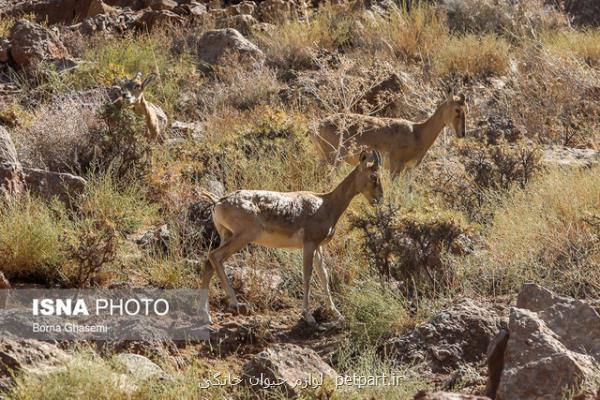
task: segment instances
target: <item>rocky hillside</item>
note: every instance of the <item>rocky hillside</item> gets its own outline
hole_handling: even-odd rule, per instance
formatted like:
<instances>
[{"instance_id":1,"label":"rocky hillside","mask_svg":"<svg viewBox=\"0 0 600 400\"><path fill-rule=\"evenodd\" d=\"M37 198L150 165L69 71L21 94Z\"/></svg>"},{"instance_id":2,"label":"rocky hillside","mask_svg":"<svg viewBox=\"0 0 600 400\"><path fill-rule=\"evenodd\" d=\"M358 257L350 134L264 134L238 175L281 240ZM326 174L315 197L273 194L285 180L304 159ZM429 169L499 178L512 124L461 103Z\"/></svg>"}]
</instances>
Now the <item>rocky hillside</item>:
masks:
<instances>
[{"instance_id":1,"label":"rocky hillside","mask_svg":"<svg viewBox=\"0 0 600 400\"><path fill-rule=\"evenodd\" d=\"M207 253L221 244L204 191L218 197L239 189L330 192L354 167L327 162L310 138L324 120L350 122L356 114L423 122L447 101L460 101L465 131L447 124L418 165L395 176L382 168L383 201L374 206L358 195L341 218L323 253L334 301L344 318L336 322L327 308L328 296L317 278L312 282L311 303L317 324L302 319L302 251L249 246L227 260L225 269L235 291L248 307L242 314L228 312L226 293L215 277L210 287L211 338L205 341L164 341L149 332L146 340L104 342L43 341L0 335L0 399L440 399L600 399L600 47L600 6L596 0L283 1L95 0L0 0L0 310L13 290L32 288L200 288Z\"/></svg>"}]
</instances>

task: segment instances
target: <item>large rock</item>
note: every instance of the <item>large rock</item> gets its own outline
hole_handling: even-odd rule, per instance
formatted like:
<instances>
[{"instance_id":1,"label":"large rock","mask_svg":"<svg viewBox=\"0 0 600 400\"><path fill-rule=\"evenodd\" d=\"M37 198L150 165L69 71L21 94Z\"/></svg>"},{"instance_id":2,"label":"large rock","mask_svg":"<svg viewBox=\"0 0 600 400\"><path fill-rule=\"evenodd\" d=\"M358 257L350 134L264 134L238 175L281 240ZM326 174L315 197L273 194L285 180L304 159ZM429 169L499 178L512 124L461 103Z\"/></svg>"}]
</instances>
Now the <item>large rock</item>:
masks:
<instances>
[{"instance_id":1,"label":"large rock","mask_svg":"<svg viewBox=\"0 0 600 400\"><path fill-rule=\"evenodd\" d=\"M469 395L455 393L443 392L432 392L420 391L414 396L413 400L489 400L489 398L481 396Z\"/></svg>"},{"instance_id":2,"label":"large rock","mask_svg":"<svg viewBox=\"0 0 600 400\"><path fill-rule=\"evenodd\" d=\"M86 184L85 179L71 174L55 172L32 168L24 168L23 170L27 189L34 194L49 200L56 197L64 203L69 204L84 192Z\"/></svg>"},{"instance_id":3,"label":"large rock","mask_svg":"<svg viewBox=\"0 0 600 400\"><path fill-rule=\"evenodd\" d=\"M543 151L541 162L550 166L573 167L588 167L596 165L600 162L600 152L593 149L581 149L555 145L545 148Z\"/></svg>"},{"instance_id":4,"label":"large rock","mask_svg":"<svg viewBox=\"0 0 600 400\"><path fill-rule=\"evenodd\" d=\"M202 35L197 44L197 52L200 59L204 62L211 65L219 64L225 55L229 55L239 62L250 63L263 63L265 58L264 53L254 44L248 40L237 30L230 28L207 31Z\"/></svg>"},{"instance_id":5,"label":"large rock","mask_svg":"<svg viewBox=\"0 0 600 400\"><path fill-rule=\"evenodd\" d=\"M52 344L34 340L22 340L6 337L0 337L0 387L5 386L11 382L13 373L21 371L31 371L42 372L59 367L69 361L72 357Z\"/></svg>"},{"instance_id":6,"label":"large rock","mask_svg":"<svg viewBox=\"0 0 600 400\"><path fill-rule=\"evenodd\" d=\"M10 52L13 62L19 67L29 70L34 69L40 62L62 59L68 57L68 52L55 32L35 23L25 20L20 20L12 27L10 35Z\"/></svg>"},{"instance_id":7,"label":"large rock","mask_svg":"<svg viewBox=\"0 0 600 400\"><path fill-rule=\"evenodd\" d=\"M563 399L566 393L577 393L585 380L594 378L600 361L600 317L594 308L583 302L570 298L557 296L548 290L534 284L525 284L519 294L516 307L511 308L509 326L509 337L504 358L505 362L496 397L500 400L516 399L525 400L533 399L555 400Z\"/></svg>"},{"instance_id":8,"label":"large rock","mask_svg":"<svg viewBox=\"0 0 600 400\"><path fill-rule=\"evenodd\" d=\"M13 142L7 130L0 125L0 195L3 193L12 196L18 194L22 191L22 167L17 157L17 153Z\"/></svg>"},{"instance_id":9,"label":"large rock","mask_svg":"<svg viewBox=\"0 0 600 400\"><path fill-rule=\"evenodd\" d=\"M374 108L378 111L374 115L393 117L396 116L396 108L395 101L402 92L405 87L405 81L406 77L394 73L368 90L355 106L353 111L360 112L369 111Z\"/></svg>"},{"instance_id":10,"label":"large rock","mask_svg":"<svg viewBox=\"0 0 600 400\"><path fill-rule=\"evenodd\" d=\"M258 22L252 15L244 14L239 15L227 16L217 19L216 24L217 28L231 28L235 29L241 33L245 35L251 33L252 27L258 23Z\"/></svg>"},{"instance_id":11,"label":"large rock","mask_svg":"<svg viewBox=\"0 0 600 400\"><path fill-rule=\"evenodd\" d=\"M185 23L185 19L179 15L171 11L167 10L147 10L137 19L136 23L137 29L151 30L158 26L171 25L181 25Z\"/></svg>"},{"instance_id":12,"label":"large rock","mask_svg":"<svg viewBox=\"0 0 600 400\"><path fill-rule=\"evenodd\" d=\"M129 353L122 353L116 356L116 360L124 366L128 373L140 380L146 380L166 377L166 375L162 368L146 357L141 355Z\"/></svg>"},{"instance_id":13,"label":"large rock","mask_svg":"<svg viewBox=\"0 0 600 400\"><path fill-rule=\"evenodd\" d=\"M118 1L110 0L27 0L19 3L6 12L7 16L15 17L19 18L25 15L34 15L37 22L45 22L49 24L58 24L56 23L68 24L101 14L110 13L117 11L111 6L124 6ZM134 3L139 3L141 0L134 1L128 0L122 0L123 4L135 9L140 8Z\"/></svg>"},{"instance_id":14,"label":"large rock","mask_svg":"<svg viewBox=\"0 0 600 400\"><path fill-rule=\"evenodd\" d=\"M336 381L339 376L330 366L321 359L315 351L292 344L276 344L253 356L244 367L244 378L248 383L259 382L258 386L263 382L281 383L278 387L289 397L297 397L301 392L301 386L306 383L309 387L322 378Z\"/></svg>"},{"instance_id":15,"label":"large rock","mask_svg":"<svg viewBox=\"0 0 600 400\"><path fill-rule=\"evenodd\" d=\"M404 363L423 363L434 372L448 372L466 364L478 363L484 360L488 346L497 333L505 324L504 319L490 306L479 304L469 299L465 299L457 303L435 315L429 322L419 326L411 332L401 337L389 340L384 346L385 353Z\"/></svg>"},{"instance_id":16,"label":"large rock","mask_svg":"<svg viewBox=\"0 0 600 400\"><path fill-rule=\"evenodd\" d=\"M259 17L262 22L275 23L281 23L292 16L295 10L295 5L293 1L285 0L264 0L259 3L257 13Z\"/></svg>"}]
</instances>

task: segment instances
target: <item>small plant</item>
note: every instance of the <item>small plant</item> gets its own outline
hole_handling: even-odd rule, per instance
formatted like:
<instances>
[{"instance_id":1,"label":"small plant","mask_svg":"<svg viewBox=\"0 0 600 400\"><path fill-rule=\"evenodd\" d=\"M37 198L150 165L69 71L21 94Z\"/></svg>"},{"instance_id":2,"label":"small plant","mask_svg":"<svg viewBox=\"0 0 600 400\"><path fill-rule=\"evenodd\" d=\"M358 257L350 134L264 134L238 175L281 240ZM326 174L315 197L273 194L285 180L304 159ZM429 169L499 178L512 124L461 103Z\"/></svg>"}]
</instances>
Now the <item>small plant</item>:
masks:
<instances>
[{"instance_id":1,"label":"small plant","mask_svg":"<svg viewBox=\"0 0 600 400\"><path fill-rule=\"evenodd\" d=\"M102 168L107 168L111 165L118 165L117 170L117 175L122 176L129 172L142 170L147 167L150 144L143 134L145 127L141 118L133 113L123 108L120 103L107 103L100 112L100 116L106 124L109 130L96 132L97 138L94 150L93 158Z\"/></svg>"},{"instance_id":2,"label":"small plant","mask_svg":"<svg viewBox=\"0 0 600 400\"><path fill-rule=\"evenodd\" d=\"M74 270L68 278L71 285L78 287L84 287L89 285L91 280L98 274L105 265L115 260L118 247L118 233L113 224L108 221L85 219L79 223L79 225L76 230L76 236L66 245L69 256L74 266Z\"/></svg>"},{"instance_id":3,"label":"small plant","mask_svg":"<svg viewBox=\"0 0 600 400\"><path fill-rule=\"evenodd\" d=\"M463 212L472 220L482 222L490 220L493 215L493 204L499 195L506 192L513 186L524 188L542 169L540 147L533 143L527 143L519 138L515 143L509 143L502 137L493 136L494 144L483 144L477 140L466 140L459 146L459 151L465 170L464 176L456 177L452 176L442 182L436 183L434 190L441 195L444 200L454 208Z\"/></svg>"},{"instance_id":4,"label":"small plant","mask_svg":"<svg viewBox=\"0 0 600 400\"><path fill-rule=\"evenodd\" d=\"M2 271L9 277L28 278L52 281L58 278L58 272L66 257L60 238L62 231L69 226L69 222L65 219L59 205L55 202L51 207L41 200L25 195L18 200L6 203L0 203L0 264Z\"/></svg>"},{"instance_id":5,"label":"small plant","mask_svg":"<svg viewBox=\"0 0 600 400\"><path fill-rule=\"evenodd\" d=\"M451 250L460 251L458 239L469 230L464 223L454 215L431 211L421 214L404 215L399 206L388 203L363 217L354 217L351 224L362 233L364 253L371 265L385 281L398 280L402 291L406 296L423 295L444 291L453 286L454 274L452 265L443 258Z\"/></svg>"}]
</instances>

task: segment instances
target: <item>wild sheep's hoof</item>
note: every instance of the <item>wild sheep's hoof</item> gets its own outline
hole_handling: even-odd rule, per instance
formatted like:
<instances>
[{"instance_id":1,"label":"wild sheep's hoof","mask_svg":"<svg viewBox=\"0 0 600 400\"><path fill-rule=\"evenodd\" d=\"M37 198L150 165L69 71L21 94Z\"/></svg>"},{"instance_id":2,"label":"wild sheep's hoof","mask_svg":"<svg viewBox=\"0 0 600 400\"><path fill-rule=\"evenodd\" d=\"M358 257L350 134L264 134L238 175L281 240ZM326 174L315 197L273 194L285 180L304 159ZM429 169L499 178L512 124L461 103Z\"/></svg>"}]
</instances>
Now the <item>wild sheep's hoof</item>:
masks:
<instances>
[{"instance_id":1,"label":"wild sheep's hoof","mask_svg":"<svg viewBox=\"0 0 600 400\"><path fill-rule=\"evenodd\" d=\"M313 315L308 313L305 313L303 316L304 321L310 326L316 326L318 325Z\"/></svg>"},{"instance_id":2,"label":"wild sheep's hoof","mask_svg":"<svg viewBox=\"0 0 600 400\"><path fill-rule=\"evenodd\" d=\"M250 311L250 309L248 305L244 303L238 303L236 304L230 304L228 307L228 311L234 314L235 315L247 315Z\"/></svg>"}]
</instances>

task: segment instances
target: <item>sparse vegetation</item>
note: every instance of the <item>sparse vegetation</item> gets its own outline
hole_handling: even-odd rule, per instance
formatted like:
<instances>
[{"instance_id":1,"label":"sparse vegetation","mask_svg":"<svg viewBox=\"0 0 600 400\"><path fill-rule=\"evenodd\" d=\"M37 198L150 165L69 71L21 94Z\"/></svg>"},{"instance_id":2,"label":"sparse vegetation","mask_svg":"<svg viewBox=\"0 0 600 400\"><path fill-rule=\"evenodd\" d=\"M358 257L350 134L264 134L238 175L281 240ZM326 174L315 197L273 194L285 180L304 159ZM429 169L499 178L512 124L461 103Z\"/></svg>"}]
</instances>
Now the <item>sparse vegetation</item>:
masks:
<instances>
[{"instance_id":1,"label":"sparse vegetation","mask_svg":"<svg viewBox=\"0 0 600 400\"><path fill-rule=\"evenodd\" d=\"M176 355L160 363L172 379L141 382L124 373L109 355L80 349L71 365L40 375L21 371L14 386L0 392L7 399L213 399L282 398L243 387L214 387L201 392L196 382L216 370L238 374L247 357L278 341L317 346L339 373L392 373L402 376L402 385L341 392L327 385L302 397L308 399L411 398L418 389L440 387L439 379L400 368L382 357L380 347L388 338L399 336L430 317L439 306L462 296L493 301L514 296L524 282L539 282L561 294L588 299L600 298L600 168L545 167L543 153L556 147L591 151L600 149L600 29L570 26L563 11L544 1L449 0L444 2L400 1L377 4L323 4L274 18L274 25L253 25L246 36L265 53L265 63L246 64L231 56L213 67L200 66L195 42L223 16L199 18L182 27L163 26L88 36L73 28L59 28L70 54L83 60L74 70L60 71L54 65L32 78L11 62L1 63L0 124L10 132L23 166L81 175L88 181L85 192L70 207L26 193L17 199L0 200L0 269L11 282L64 287L105 287L114 282L162 288L199 288L208 247L204 233L214 231L208 206L199 222L185 219L202 190L263 189L277 191L328 191L350 172L351 165L330 166L321 162L308 134L324 116L352 112L379 115L381 104L365 104L364 93L394 73L401 84L398 93L387 94L391 104L385 114L418 122L433 113L450 89L467 95L466 139L443 131L419 166L395 179L383 173L384 202L372 208L359 196L350 206L324 251L333 296L347 324L314 334L299 322L302 299L302 251L249 247L230 259L225 267L233 279L240 270L250 270L240 297L252 307L251 316L238 318L220 312L216 321L229 330L231 320L242 325L250 339L227 351L222 343L181 345ZM139 72L159 76L145 96L164 110L176 127L165 129L163 142L146 140L144 120L110 98L113 80ZM223 311L227 298L216 278L210 288L211 309ZM142 245L144 234L152 235L165 225L167 239ZM9 37L14 18L0 18L0 38ZM321 286L313 282L313 303L320 309L325 299ZM264 285L265 277L276 279L277 285Z\"/></svg>"}]
</instances>

